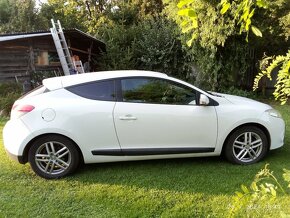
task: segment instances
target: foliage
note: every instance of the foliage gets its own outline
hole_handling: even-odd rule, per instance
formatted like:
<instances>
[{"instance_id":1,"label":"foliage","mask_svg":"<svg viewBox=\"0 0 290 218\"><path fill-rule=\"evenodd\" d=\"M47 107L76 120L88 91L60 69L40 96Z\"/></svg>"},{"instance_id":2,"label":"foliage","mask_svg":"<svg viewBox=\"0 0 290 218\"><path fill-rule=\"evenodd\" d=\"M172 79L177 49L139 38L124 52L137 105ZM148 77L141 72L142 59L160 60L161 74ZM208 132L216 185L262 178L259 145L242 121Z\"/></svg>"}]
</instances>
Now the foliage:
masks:
<instances>
[{"instance_id":1,"label":"foliage","mask_svg":"<svg viewBox=\"0 0 290 218\"><path fill-rule=\"evenodd\" d=\"M253 99L258 99L258 97L257 93L256 93L249 91L234 87L235 86L231 86L231 87L224 89L221 90L221 92L228 94L240 96Z\"/></svg>"},{"instance_id":2,"label":"foliage","mask_svg":"<svg viewBox=\"0 0 290 218\"><path fill-rule=\"evenodd\" d=\"M102 27L98 30L100 37L107 43L107 52L103 54L103 58L100 63L102 69L111 70L129 69L152 70L163 72L180 78L185 78L189 71L188 63L185 58L186 54L183 50L180 42L177 38L176 26L173 22L169 21L162 17L154 18L150 18L150 17L136 24L130 25L114 24L113 27Z\"/></svg>"},{"instance_id":3,"label":"foliage","mask_svg":"<svg viewBox=\"0 0 290 218\"><path fill-rule=\"evenodd\" d=\"M284 172L283 176L284 180L288 183L288 188L290 188L290 170L288 170L284 169Z\"/></svg>"},{"instance_id":4,"label":"foliage","mask_svg":"<svg viewBox=\"0 0 290 218\"><path fill-rule=\"evenodd\" d=\"M189 0L180 0L177 6L179 8L178 15L179 19L175 19L180 26L183 33L187 33L187 45L194 48L197 43L202 47L210 50L212 54L209 58L215 57L218 67L221 58L226 54L233 54L226 52L224 53L220 51L229 45L229 41L239 42L240 40L236 37L242 34L246 34L246 40L248 43L249 33L250 29L254 35L261 37L263 30L266 34L265 39L259 40L256 38L251 38L250 46L256 50L259 57L264 51L277 52L273 48L273 46L280 48L286 48L281 40L283 37L287 40L289 36L289 4L284 0L268 1L270 0L259 0L255 1L249 0L236 0L232 1L226 0L220 0L219 3L208 0L201 1ZM283 104L289 96L288 87L289 81L287 64L278 72L278 81L274 95L276 99L280 99ZM221 78L226 78L227 75L222 73L217 70L213 70L213 72L208 74L208 78L217 78L219 74ZM201 62L197 60L197 65L202 65ZM250 65L246 63L242 66L246 67ZM274 69L275 63L272 67Z\"/></svg>"},{"instance_id":5,"label":"foliage","mask_svg":"<svg viewBox=\"0 0 290 218\"><path fill-rule=\"evenodd\" d=\"M42 84L42 80L48 78L59 76L60 76L62 75L58 72L54 71L34 71L36 72L31 72L31 81L30 81L33 88L35 88L40 85Z\"/></svg>"},{"instance_id":6,"label":"foliage","mask_svg":"<svg viewBox=\"0 0 290 218\"><path fill-rule=\"evenodd\" d=\"M146 21L139 23L142 28L140 31L140 37L136 39L135 45L136 50L137 64L137 69L151 70L156 71L163 72L173 76L185 79L189 76L189 70L188 63L186 59L186 54L182 48L181 42L177 39L178 35L177 29L175 24L171 21L167 20L162 17L157 18L145 20Z\"/></svg>"},{"instance_id":7,"label":"foliage","mask_svg":"<svg viewBox=\"0 0 290 218\"><path fill-rule=\"evenodd\" d=\"M268 168L269 164L266 164L264 168L259 172L256 175L253 182L251 183L250 187L243 185L241 187L241 191L236 192L236 194L233 199L233 203L231 206L230 213L229 217L234 217L242 215L247 214L251 216L255 216L259 215L259 211L252 209L257 209L257 205L267 211L272 210L279 205L275 205L277 196L279 192L286 194L282 186L274 175L272 171ZM284 170L284 176L285 181L289 183L288 187L290 187L290 170Z\"/></svg>"},{"instance_id":8,"label":"foliage","mask_svg":"<svg viewBox=\"0 0 290 218\"><path fill-rule=\"evenodd\" d=\"M240 28L239 33L246 32L247 34L246 41L248 41L248 36L250 28L251 29L255 36L263 37L261 32L256 26L252 25L252 17L254 16L255 12L258 8L262 8L266 9L268 6L268 0L259 0L255 1L249 0L245 0L235 1L231 2L227 0L221 0L220 4L221 8L220 13L224 14L230 9L228 8L232 8L234 16L234 20L235 20L237 25L240 25Z\"/></svg>"},{"instance_id":9,"label":"foliage","mask_svg":"<svg viewBox=\"0 0 290 218\"><path fill-rule=\"evenodd\" d=\"M88 31L93 34L99 33L99 28L111 26L112 24L116 24L131 25L135 24L147 17L153 16L154 17L158 17L158 14L162 11L163 7L162 0L135 0L125 1L113 0L107 1L85 0L48 0L48 4L44 7L50 8L54 8L55 13L61 21L61 22L70 26L74 24L77 25L81 25L82 29L86 29ZM72 21L69 20L70 17ZM63 14L64 16L60 16Z\"/></svg>"},{"instance_id":10,"label":"foliage","mask_svg":"<svg viewBox=\"0 0 290 218\"><path fill-rule=\"evenodd\" d=\"M103 27L99 30L99 34L102 39L106 42L107 47L107 51L103 54L99 64L101 67L101 69L108 70L114 70L134 69L136 65L136 61L133 50L135 45L135 41L134 39L138 33L138 27L135 25L128 27L121 25L116 26L113 28L107 27Z\"/></svg>"},{"instance_id":11,"label":"foliage","mask_svg":"<svg viewBox=\"0 0 290 218\"><path fill-rule=\"evenodd\" d=\"M85 26L84 25L85 18L80 19L78 10L76 9L69 11L65 10L65 1L59 0L57 1L47 1L51 3L48 4L44 3L41 6L40 12L39 13L39 17L40 17L46 21L45 24L45 28L48 29L51 27L51 19L54 19L54 21L60 20L61 22L62 27L66 29L71 29L76 28L85 31L87 30Z\"/></svg>"},{"instance_id":12,"label":"foliage","mask_svg":"<svg viewBox=\"0 0 290 218\"><path fill-rule=\"evenodd\" d=\"M248 42L248 35L250 28L256 36L262 36L261 31L256 26L252 25L252 17L254 16L256 8L267 8L267 0L260 0L256 1L248 0L231 1L225 0L221 0L219 4L208 1L180 0L177 6L179 8L178 15L182 18L180 24L183 33L191 33L191 38L187 41L187 45L191 46L193 41L198 40L203 47L210 46L213 50L218 45L224 46L225 42L229 36L236 34L235 27L236 25L240 25L239 34L246 32L246 39Z\"/></svg>"},{"instance_id":13,"label":"foliage","mask_svg":"<svg viewBox=\"0 0 290 218\"><path fill-rule=\"evenodd\" d=\"M274 69L279 68L277 80L277 82L275 85L275 90L273 94L274 94L276 100L280 100L281 104L285 104L290 96L290 50L288 50L288 53L284 56L280 55L275 57L276 56L270 57L265 57L260 63L260 69L262 70L256 77L254 81L254 90L258 89L259 81L265 76L266 76L271 80L272 80L272 76L271 75L274 70Z\"/></svg>"},{"instance_id":14,"label":"foliage","mask_svg":"<svg viewBox=\"0 0 290 218\"><path fill-rule=\"evenodd\" d=\"M35 0L29 0L25 1L21 0L0 0L0 33L17 32L25 32L42 29L46 27L46 22L42 17L38 15L38 10L35 6Z\"/></svg>"},{"instance_id":15,"label":"foliage","mask_svg":"<svg viewBox=\"0 0 290 218\"><path fill-rule=\"evenodd\" d=\"M5 116L9 115L9 114L14 103L21 95L22 88L16 83L1 83L0 86L0 115Z\"/></svg>"},{"instance_id":16,"label":"foliage","mask_svg":"<svg viewBox=\"0 0 290 218\"><path fill-rule=\"evenodd\" d=\"M180 20L177 20L181 28L183 33L187 33L189 37L187 44L190 47L194 41L198 41L202 47L209 48L215 52L217 45L224 45L226 40L228 36L232 35L234 30L234 21L224 16L221 16L217 8L218 4L211 1L181 0L177 5L179 9L178 16L180 16Z\"/></svg>"}]
</instances>

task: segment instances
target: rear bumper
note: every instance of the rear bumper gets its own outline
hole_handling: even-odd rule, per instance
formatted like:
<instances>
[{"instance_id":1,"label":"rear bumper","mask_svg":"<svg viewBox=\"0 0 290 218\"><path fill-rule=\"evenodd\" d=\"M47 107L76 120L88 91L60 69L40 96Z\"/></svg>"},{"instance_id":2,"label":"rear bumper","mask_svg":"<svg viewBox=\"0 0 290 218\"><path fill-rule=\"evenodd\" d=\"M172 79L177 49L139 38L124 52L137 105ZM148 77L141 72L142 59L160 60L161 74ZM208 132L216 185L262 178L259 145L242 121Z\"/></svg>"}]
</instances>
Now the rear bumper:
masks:
<instances>
[{"instance_id":1,"label":"rear bumper","mask_svg":"<svg viewBox=\"0 0 290 218\"><path fill-rule=\"evenodd\" d=\"M24 123L19 119L14 119L16 120L9 120L6 124L3 130L3 140L5 149L7 153L11 158L12 159L17 161L18 162L23 164L27 162L27 156L25 159L24 150L24 149L28 142L31 137L31 133Z\"/></svg>"},{"instance_id":2,"label":"rear bumper","mask_svg":"<svg viewBox=\"0 0 290 218\"><path fill-rule=\"evenodd\" d=\"M11 153L6 149L5 148L6 152L10 158L11 159L20 163L23 164L27 163L27 158L24 158L24 156L17 156Z\"/></svg>"}]
</instances>

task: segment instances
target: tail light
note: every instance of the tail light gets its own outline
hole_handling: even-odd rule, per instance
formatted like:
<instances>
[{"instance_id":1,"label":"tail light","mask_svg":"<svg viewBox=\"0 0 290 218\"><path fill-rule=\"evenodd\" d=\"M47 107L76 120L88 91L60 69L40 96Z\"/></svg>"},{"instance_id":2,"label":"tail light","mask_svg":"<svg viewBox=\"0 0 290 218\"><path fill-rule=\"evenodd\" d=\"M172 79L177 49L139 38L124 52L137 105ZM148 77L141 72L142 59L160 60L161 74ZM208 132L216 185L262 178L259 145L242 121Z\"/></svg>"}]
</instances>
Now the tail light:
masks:
<instances>
[{"instance_id":1,"label":"tail light","mask_svg":"<svg viewBox=\"0 0 290 218\"><path fill-rule=\"evenodd\" d=\"M31 105L13 105L11 113L11 119L15 119L19 118L24 115L32 111L35 107Z\"/></svg>"}]
</instances>

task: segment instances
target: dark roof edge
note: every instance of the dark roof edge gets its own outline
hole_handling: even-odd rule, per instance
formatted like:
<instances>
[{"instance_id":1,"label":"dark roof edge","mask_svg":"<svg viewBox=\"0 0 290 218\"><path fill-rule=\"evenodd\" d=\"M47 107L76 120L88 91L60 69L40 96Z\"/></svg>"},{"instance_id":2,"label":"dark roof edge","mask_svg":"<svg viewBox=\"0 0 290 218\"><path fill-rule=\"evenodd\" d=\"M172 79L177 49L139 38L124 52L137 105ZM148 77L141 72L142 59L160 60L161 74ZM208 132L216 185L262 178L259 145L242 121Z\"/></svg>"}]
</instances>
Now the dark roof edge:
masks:
<instances>
[{"instance_id":1,"label":"dark roof edge","mask_svg":"<svg viewBox=\"0 0 290 218\"><path fill-rule=\"evenodd\" d=\"M74 28L72 29L70 29L64 30L64 33L72 31L76 31L80 33L85 36L94 40L96 40L105 45L106 45L104 41L103 43L103 41L96 38L87 33L84 32L78 29Z\"/></svg>"},{"instance_id":2,"label":"dark roof edge","mask_svg":"<svg viewBox=\"0 0 290 218\"><path fill-rule=\"evenodd\" d=\"M0 34L0 37L23 35L37 34L50 33L50 30L36 30L38 31L28 32L18 32L10 33ZM107 45L102 41L78 29L74 28L72 29L63 29L64 33L75 32L73 31L78 32L83 35L93 40L97 41L105 46Z\"/></svg>"}]
</instances>

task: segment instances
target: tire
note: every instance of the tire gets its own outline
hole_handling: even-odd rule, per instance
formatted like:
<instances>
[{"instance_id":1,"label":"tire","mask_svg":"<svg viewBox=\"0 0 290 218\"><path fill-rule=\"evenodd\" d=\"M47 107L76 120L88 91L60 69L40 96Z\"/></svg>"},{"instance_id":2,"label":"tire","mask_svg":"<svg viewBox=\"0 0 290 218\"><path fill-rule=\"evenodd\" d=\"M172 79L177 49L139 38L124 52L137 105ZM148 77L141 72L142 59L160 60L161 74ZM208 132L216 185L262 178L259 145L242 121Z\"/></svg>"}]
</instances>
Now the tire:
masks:
<instances>
[{"instance_id":1,"label":"tire","mask_svg":"<svg viewBox=\"0 0 290 218\"><path fill-rule=\"evenodd\" d=\"M62 136L56 135L47 135L49 136L44 136L34 141L30 149L28 155L28 160L30 164L33 171L38 175L46 179L55 179L63 177L69 174L74 172L78 166L80 162L80 155L74 143L70 140Z\"/></svg>"},{"instance_id":2,"label":"tire","mask_svg":"<svg viewBox=\"0 0 290 218\"><path fill-rule=\"evenodd\" d=\"M231 134L228 139L225 145L225 157L231 162L235 164L246 165L252 164L257 162L264 158L268 151L269 145L268 139L265 134L260 128L253 126L245 126L238 129Z\"/></svg>"}]
</instances>

